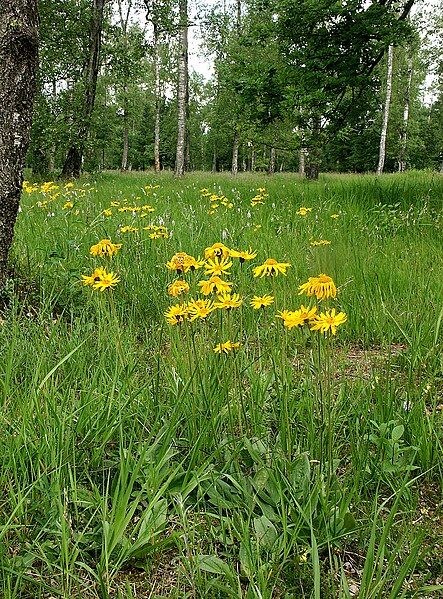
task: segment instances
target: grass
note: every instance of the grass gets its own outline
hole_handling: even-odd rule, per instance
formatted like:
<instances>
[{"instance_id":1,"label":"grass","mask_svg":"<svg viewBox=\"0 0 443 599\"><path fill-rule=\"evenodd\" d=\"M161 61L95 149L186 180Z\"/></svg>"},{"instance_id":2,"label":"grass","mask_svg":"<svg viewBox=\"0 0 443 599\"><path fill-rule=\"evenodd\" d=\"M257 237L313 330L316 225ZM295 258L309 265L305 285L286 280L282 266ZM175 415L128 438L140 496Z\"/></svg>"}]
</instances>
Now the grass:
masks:
<instances>
[{"instance_id":1,"label":"grass","mask_svg":"<svg viewBox=\"0 0 443 599\"><path fill-rule=\"evenodd\" d=\"M329 175L312 184L285 173L273 176L194 173L178 181L168 174L106 173L81 179L72 190L24 193L12 255L16 276L3 290L0 329L1 466L0 471L0 595L6 599L63 597L72 599L157 597L393 599L397 597L435 597L443 594L442 446L443 183L438 174L415 172L378 177ZM233 261L231 280L245 304L229 313L217 311L206 320L168 326L163 313L176 301L165 292L175 277L164 265L177 250L201 257L205 248L219 241L238 250L252 248L259 253L252 263ZM275 315L278 310L293 310L310 300L298 296L299 285L322 272L332 276L339 290L333 305L349 315L333 339L299 328L288 331ZM94 292L78 282L100 264L119 274L121 281L112 291ZM270 257L292 264L286 276L254 278L251 269ZM123 245L111 260L89 256L89 247L103 237ZM142 219L138 212L102 214L115 201L129 205L151 204L156 210ZM234 206L211 209L200 188L224 194ZM276 296L274 305L257 312L249 306L250 297L266 293ZM168 239L151 239L141 226L163 223L172 232ZM215 355L213 347L229 338L242 346L228 355ZM270 196L253 208L250 201L263 186ZM196 297L199 270L186 276ZM138 232L120 233L125 224L140 228ZM332 243L314 248L311 242L322 238ZM296 213L301 205L313 209L304 217Z\"/></svg>"}]
</instances>

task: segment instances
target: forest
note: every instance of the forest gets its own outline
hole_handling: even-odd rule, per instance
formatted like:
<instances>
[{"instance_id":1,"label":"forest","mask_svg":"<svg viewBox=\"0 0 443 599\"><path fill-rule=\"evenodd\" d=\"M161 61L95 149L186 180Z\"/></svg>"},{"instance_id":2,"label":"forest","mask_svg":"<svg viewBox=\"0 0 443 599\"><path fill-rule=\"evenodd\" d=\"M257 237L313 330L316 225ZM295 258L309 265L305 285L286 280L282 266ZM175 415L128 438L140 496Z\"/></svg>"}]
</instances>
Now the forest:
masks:
<instances>
[{"instance_id":1,"label":"forest","mask_svg":"<svg viewBox=\"0 0 443 599\"><path fill-rule=\"evenodd\" d=\"M389 89L384 167L389 172L428 168L440 169L443 165L441 55L441 10L426 2L419 3L411 13L413 2L341 2L243 0L187 6L187 2L156 0L96 3L86 0L41 1L41 40L37 95L28 164L38 175L73 170L66 160L75 139L84 145L83 157L85 171L111 169L175 169L176 161L179 105L184 115L183 170L242 171L304 171L315 178L319 171L370 173L379 167L380 139ZM205 76L188 65L189 38L193 49L212 72ZM100 37L91 44L91 11L99 15ZM181 97L178 83L180 75L184 78Z\"/></svg>"},{"instance_id":2,"label":"forest","mask_svg":"<svg viewBox=\"0 0 443 599\"><path fill-rule=\"evenodd\" d=\"M443 5L435 0L0 0L0 599L435 599L443 594Z\"/></svg>"}]
</instances>

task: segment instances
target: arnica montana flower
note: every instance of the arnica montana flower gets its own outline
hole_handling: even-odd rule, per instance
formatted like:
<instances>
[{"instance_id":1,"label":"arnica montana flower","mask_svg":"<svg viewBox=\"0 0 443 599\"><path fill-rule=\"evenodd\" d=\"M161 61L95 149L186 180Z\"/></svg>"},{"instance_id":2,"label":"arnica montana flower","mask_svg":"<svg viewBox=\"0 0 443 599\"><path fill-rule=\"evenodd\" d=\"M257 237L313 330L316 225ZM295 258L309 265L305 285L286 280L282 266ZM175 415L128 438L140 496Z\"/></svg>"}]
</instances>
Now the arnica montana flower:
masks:
<instances>
[{"instance_id":1,"label":"arnica montana flower","mask_svg":"<svg viewBox=\"0 0 443 599\"><path fill-rule=\"evenodd\" d=\"M293 311L289 311L285 310L277 314L276 317L282 319L285 327L291 329L298 326L302 326L306 323L311 322L315 317L317 311L317 307L315 306L311 308L302 305L298 310Z\"/></svg>"},{"instance_id":2,"label":"arnica montana flower","mask_svg":"<svg viewBox=\"0 0 443 599\"><path fill-rule=\"evenodd\" d=\"M307 282L299 287L299 295L305 294L309 297L315 295L318 300L331 298L335 298L337 292L335 284L332 278L325 274L321 274L317 277L310 277Z\"/></svg>"},{"instance_id":3,"label":"arnica montana flower","mask_svg":"<svg viewBox=\"0 0 443 599\"><path fill-rule=\"evenodd\" d=\"M204 295L208 295L213 292L218 293L230 293L232 288L232 282L223 281L220 277L216 276L212 276L209 280L204 280L199 282L198 284L201 288L201 292Z\"/></svg>"},{"instance_id":4,"label":"arnica montana flower","mask_svg":"<svg viewBox=\"0 0 443 599\"><path fill-rule=\"evenodd\" d=\"M251 260L255 258L257 256L257 252L254 252L250 247L249 251L239 251L231 249L230 252L230 257L239 259L242 264L245 261Z\"/></svg>"},{"instance_id":5,"label":"arnica montana flower","mask_svg":"<svg viewBox=\"0 0 443 599\"><path fill-rule=\"evenodd\" d=\"M191 321L198 319L196 318L204 319L210 315L210 314L215 308L214 304L212 300L207 300L200 299L196 300L191 300L187 305L188 314Z\"/></svg>"},{"instance_id":6,"label":"arnica montana flower","mask_svg":"<svg viewBox=\"0 0 443 599\"><path fill-rule=\"evenodd\" d=\"M308 208L303 206L301 206L297 212L296 210L296 213L297 215L305 217L306 216L312 211L312 208Z\"/></svg>"},{"instance_id":7,"label":"arnica montana flower","mask_svg":"<svg viewBox=\"0 0 443 599\"><path fill-rule=\"evenodd\" d=\"M286 269L292 265L289 263L278 263L275 259L269 258L261 265L254 268L253 271L254 277L260 277L280 274L286 275Z\"/></svg>"},{"instance_id":8,"label":"arnica montana flower","mask_svg":"<svg viewBox=\"0 0 443 599\"><path fill-rule=\"evenodd\" d=\"M68 202L67 200L63 206L63 210L64 209L68 210L73 208L74 205L73 202L68 200Z\"/></svg>"},{"instance_id":9,"label":"arnica montana flower","mask_svg":"<svg viewBox=\"0 0 443 599\"><path fill-rule=\"evenodd\" d=\"M111 209L107 209L103 210L103 215L107 217L109 217L113 215L113 213Z\"/></svg>"},{"instance_id":10,"label":"arnica montana flower","mask_svg":"<svg viewBox=\"0 0 443 599\"><path fill-rule=\"evenodd\" d=\"M220 258L222 257L225 258L229 257L230 253L229 248L222 243L214 243L213 245L205 249L204 253L205 259L213 259L217 257Z\"/></svg>"},{"instance_id":11,"label":"arnica montana flower","mask_svg":"<svg viewBox=\"0 0 443 599\"><path fill-rule=\"evenodd\" d=\"M90 250L90 254L96 256L105 256L110 257L116 254L121 248L123 244L116 244L112 243L110 239L102 239L95 245L91 246Z\"/></svg>"},{"instance_id":12,"label":"arnica montana flower","mask_svg":"<svg viewBox=\"0 0 443 599\"><path fill-rule=\"evenodd\" d=\"M121 226L120 232L122 233L137 232L138 230L138 228L137 227L129 226L123 226L122 228Z\"/></svg>"},{"instance_id":13,"label":"arnica montana flower","mask_svg":"<svg viewBox=\"0 0 443 599\"><path fill-rule=\"evenodd\" d=\"M233 263L227 258L222 257L222 258L215 257L214 259L207 259L205 266L205 275L216 275L218 276L228 274L229 276L229 271Z\"/></svg>"},{"instance_id":14,"label":"arnica montana flower","mask_svg":"<svg viewBox=\"0 0 443 599\"><path fill-rule=\"evenodd\" d=\"M314 240L310 242L311 247L326 246L331 244L331 241L323 239L319 240Z\"/></svg>"},{"instance_id":15,"label":"arnica montana flower","mask_svg":"<svg viewBox=\"0 0 443 599\"><path fill-rule=\"evenodd\" d=\"M177 304L170 307L165 313L165 317L169 325L174 325L179 324L185 321L188 317L188 308L186 304Z\"/></svg>"},{"instance_id":16,"label":"arnica montana flower","mask_svg":"<svg viewBox=\"0 0 443 599\"><path fill-rule=\"evenodd\" d=\"M182 293L186 293L188 292L190 288L187 282L183 280L176 280L168 286L168 294L171 296L176 297L182 294Z\"/></svg>"},{"instance_id":17,"label":"arnica montana flower","mask_svg":"<svg viewBox=\"0 0 443 599\"><path fill-rule=\"evenodd\" d=\"M221 353L227 354L232 351L232 350L237 349L240 347L240 342L235 342L235 343L228 340L227 342L218 344L213 350L216 353L223 354Z\"/></svg>"},{"instance_id":18,"label":"arnica montana flower","mask_svg":"<svg viewBox=\"0 0 443 599\"><path fill-rule=\"evenodd\" d=\"M121 280L112 272L108 272L102 268L96 268L92 274L93 275L82 275L82 281L83 285L87 286L91 286L93 290L103 291L106 289L115 287Z\"/></svg>"},{"instance_id":19,"label":"arnica montana flower","mask_svg":"<svg viewBox=\"0 0 443 599\"><path fill-rule=\"evenodd\" d=\"M223 294L217 297L217 302L214 304L216 308L223 309L227 309L237 308L242 305L243 301L240 297L240 295L235 293L233 294L226 293L228 294Z\"/></svg>"},{"instance_id":20,"label":"arnica montana flower","mask_svg":"<svg viewBox=\"0 0 443 599\"><path fill-rule=\"evenodd\" d=\"M166 263L166 267L170 270L174 271L183 272L185 273L191 270L192 271L202 267L206 263L202 260L196 259L184 252L178 252L172 257L170 261Z\"/></svg>"},{"instance_id":21,"label":"arnica montana flower","mask_svg":"<svg viewBox=\"0 0 443 599\"><path fill-rule=\"evenodd\" d=\"M346 322L347 320L347 315L343 312L339 312L337 315L335 308L329 311L322 312L314 318L311 322L311 330L318 330L325 334L330 330L334 336L336 333L337 327Z\"/></svg>"},{"instance_id":22,"label":"arnica montana flower","mask_svg":"<svg viewBox=\"0 0 443 599\"><path fill-rule=\"evenodd\" d=\"M274 302L274 297L270 295L264 295L262 296L254 296L250 302L252 307L256 310L269 306Z\"/></svg>"}]
</instances>

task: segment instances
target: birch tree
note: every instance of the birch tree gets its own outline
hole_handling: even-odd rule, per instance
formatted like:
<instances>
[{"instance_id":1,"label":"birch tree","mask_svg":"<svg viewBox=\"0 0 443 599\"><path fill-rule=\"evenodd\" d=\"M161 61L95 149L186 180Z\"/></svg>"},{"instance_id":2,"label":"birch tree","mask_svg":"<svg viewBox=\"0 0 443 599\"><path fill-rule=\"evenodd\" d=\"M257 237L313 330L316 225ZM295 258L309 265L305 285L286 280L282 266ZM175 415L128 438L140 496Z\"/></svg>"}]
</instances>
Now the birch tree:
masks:
<instances>
[{"instance_id":1,"label":"birch tree","mask_svg":"<svg viewBox=\"0 0 443 599\"><path fill-rule=\"evenodd\" d=\"M387 62L386 87L386 91L382 122L379 152L379 159L376 174L380 175L383 171L386 153L386 141L389 116L389 112L391 99L392 87L393 59L393 47L391 44L388 49Z\"/></svg>"},{"instance_id":2,"label":"birch tree","mask_svg":"<svg viewBox=\"0 0 443 599\"><path fill-rule=\"evenodd\" d=\"M28 146L32 117L32 109L36 86L36 72L38 60L38 0L3 0L1 4L0 37L0 288L4 283L7 271L7 258L13 238L14 227L18 211L23 175L24 160Z\"/></svg>"},{"instance_id":3,"label":"birch tree","mask_svg":"<svg viewBox=\"0 0 443 599\"><path fill-rule=\"evenodd\" d=\"M179 38L179 54L178 77L178 130L175 169L175 175L179 177L183 176L185 171L185 156L186 134L186 129L188 94L188 4L187 0L179 0L179 17L180 21L179 25L180 29Z\"/></svg>"}]
</instances>

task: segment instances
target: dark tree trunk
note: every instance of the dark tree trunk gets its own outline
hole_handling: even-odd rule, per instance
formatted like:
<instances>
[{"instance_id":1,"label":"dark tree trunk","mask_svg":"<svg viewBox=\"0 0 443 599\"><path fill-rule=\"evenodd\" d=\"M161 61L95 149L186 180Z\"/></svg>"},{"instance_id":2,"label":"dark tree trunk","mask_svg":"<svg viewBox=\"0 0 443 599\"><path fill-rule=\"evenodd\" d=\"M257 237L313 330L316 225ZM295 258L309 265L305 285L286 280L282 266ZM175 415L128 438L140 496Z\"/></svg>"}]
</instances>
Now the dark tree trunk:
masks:
<instances>
[{"instance_id":1,"label":"dark tree trunk","mask_svg":"<svg viewBox=\"0 0 443 599\"><path fill-rule=\"evenodd\" d=\"M308 152L308 163L306 167L306 177L311 180L317 180L319 176L321 163L321 154L322 150L321 145L321 125L319 117L314 117L313 120L310 144Z\"/></svg>"},{"instance_id":2,"label":"dark tree trunk","mask_svg":"<svg viewBox=\"0 0 443 599\"><path fill-rule=\"evenodd\" d=\"M89 46L89 55L88 62L84 76L84 85L85 91L83 105L78 116L75 120L73 135L76 135L72 139L62 171L61 176L65 178L78 177L81 172L83 156L90 127L92 114L94 109L101 45L105 0L92 0L92 15L90 27Z\"/></svg>"},{"instance_id":3,"label":"dark tree trunk","mask_svg":"<svg viewBox=\"0 0 443 599\"><path fill-rule=\"evenodd\" d=\"M32 118L32 108L36 85L36 72L38 61L38 0L1 0L0 37L0 288L5 280L8 254L13 238L14 227L18 211L23 175L24 161L28 145Z\"/></svg>"},{"instance_id":4,"label":"dark tree trunk","mask_svg":"<svg viewBox=\"0 0 443 599\"><path fill-rule=\"evenodd\" d=\"M160 68L158 24L153 22L154 32L154 37L153 41L154 49L154 59L155 81L155 115L154 138L154 166L156 172L160 172L161 168L160 155L160 114L161 100L160 96L161 92L160 83Z\"/></svg>"}]
</instances>

